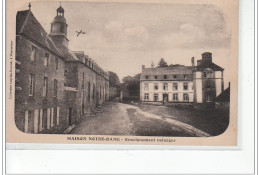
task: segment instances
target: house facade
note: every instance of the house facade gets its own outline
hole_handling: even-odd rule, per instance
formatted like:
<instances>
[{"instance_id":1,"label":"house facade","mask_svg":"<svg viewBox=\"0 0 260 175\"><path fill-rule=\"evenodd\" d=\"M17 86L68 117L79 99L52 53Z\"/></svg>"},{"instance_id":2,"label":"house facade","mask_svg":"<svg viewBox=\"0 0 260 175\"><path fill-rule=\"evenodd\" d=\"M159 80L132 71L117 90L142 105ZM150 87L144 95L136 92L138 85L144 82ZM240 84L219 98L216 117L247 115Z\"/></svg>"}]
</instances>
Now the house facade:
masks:
<instances>
[{"instance_id":1,"label":"house facade","mask_svg":"<svg viewBox=\"0 0 260 175\"><path fill-rule=\"evenodd\" d=\"M46 32L30 10L20 11L17 14L16 23L16 66L15 99L15 122L19 130L28 133L59 133L69 126L76 122L81 117L86 115L98 105L102 104L109 99L109 81L108 74L102 69L90 58L82 52L73 52L68 47L69 40L67 37L67 27L66 20L64 16L64 9L60 6L57 10L57 14L51 25L50 35Z\"/></svg>"},{"instance_id":2,"label":"house facade","mask_svg":"<svg viewBox=\"0 0 260 175\"><path fill-rule=\"evenodd\" d=\"M166 67L146 68L142 65L142 71L140 79L140 101L150 103L159 102L186 103L196 103L213 102L217 96L223 91L224 84L223 77L223 73L224 69L218 66L212 62L212 54L208 52L202 53L202 59L198 60L197 67L194 63L194 58L191 59L192 66L174 65Z\"/></svg>"}]
</instances>

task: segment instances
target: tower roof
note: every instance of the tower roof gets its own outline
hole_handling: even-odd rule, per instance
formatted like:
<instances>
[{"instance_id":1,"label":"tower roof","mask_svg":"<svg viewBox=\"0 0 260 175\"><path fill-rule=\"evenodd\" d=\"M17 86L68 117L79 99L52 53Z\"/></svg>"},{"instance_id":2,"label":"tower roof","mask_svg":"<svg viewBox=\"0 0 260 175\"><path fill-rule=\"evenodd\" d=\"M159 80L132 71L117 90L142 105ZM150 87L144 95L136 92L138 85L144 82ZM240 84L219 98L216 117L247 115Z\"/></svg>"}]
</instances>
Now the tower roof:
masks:
<instances>
[{"instance_id":1,"label":"tower roof","mask_svg":"<svg viewBox=\"0 0 260 175\"><path fill-rule=\"evenodd\" d=\"M60 6L57 10L58 13L64 13L65 12L62 6Z\"/></svg>"},{"instance_id":2,"label":"tower roof","mask_svg":"<svg viewBox=\"0 0 260 175\"><path fill-rule=\"evenodd\" d=\"M58 16L58 15L55 17L53 22L61 22L66 23L66 18L65 20L64 16Z\"/></svg>"},{"instance_id":3,"label":"tower roof","mask_svg":"<svg viewBox=\"0 0 260 175\"><path fill-rule=\"evenodd\" d=\"M61 56L61 53L59 53L58 49L51 39L47 34L47 32L46 32L38 21L30 10L25 10L27 11L19 11L17 12L16 21L17 22L16 27L16 34L18 35L22 35L39 44L43 46L51 51L56 54L60 56Z\"/></svg>"}]
</instances>

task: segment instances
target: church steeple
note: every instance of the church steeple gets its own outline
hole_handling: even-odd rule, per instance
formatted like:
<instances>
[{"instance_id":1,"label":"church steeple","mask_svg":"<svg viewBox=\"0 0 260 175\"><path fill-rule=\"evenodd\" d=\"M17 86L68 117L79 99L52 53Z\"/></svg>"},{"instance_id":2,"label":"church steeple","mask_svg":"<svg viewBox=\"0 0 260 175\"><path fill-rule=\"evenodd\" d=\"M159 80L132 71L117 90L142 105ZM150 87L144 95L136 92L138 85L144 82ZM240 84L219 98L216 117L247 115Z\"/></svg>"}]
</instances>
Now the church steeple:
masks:
<instances>
[{"instance_id":1,"label":"church steeple","mask_svg":"<svg viewBox=\"0 0 260 175\"><path fill-rule=\"evenodd\" d=\"M68 45L67 33L67 29L68 25L67 26L66 20L64 16L64 13L65 11L61 5L56 9L57 14L52 23L51 24L51 29L50 36L53 36L51 37L59 43L56 44Z\"/></svg>"},{"instance_id":2,"label":"church steeple","mask_svg":"<svg viewBox=\"0 0 260 175\"><path fill-rule=\"evenodd\" d=\"M65 12L63 8L62 8L60 4L60 7L56 10L57 12L57 16L64 16L64 12Z\"/></svg>"}]
</instances>

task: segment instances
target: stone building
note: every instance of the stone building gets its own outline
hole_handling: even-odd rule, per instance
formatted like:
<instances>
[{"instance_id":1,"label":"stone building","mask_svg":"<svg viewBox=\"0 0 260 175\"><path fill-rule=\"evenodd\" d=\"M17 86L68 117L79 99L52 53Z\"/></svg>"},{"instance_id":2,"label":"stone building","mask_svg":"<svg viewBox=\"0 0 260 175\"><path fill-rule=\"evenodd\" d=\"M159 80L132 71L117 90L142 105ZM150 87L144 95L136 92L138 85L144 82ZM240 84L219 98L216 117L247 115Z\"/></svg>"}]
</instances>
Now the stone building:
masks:
<instances>
[{"instance_id":1,"label":"stone building","mask_svg":"<svg viewBox=\"0 0 260 175\"><path fill-rule=\"evenodd\" d=\"M144 102L157 103L155 102L189 103L198 103L211 102L215 101L216 96L220 94L223 90L224 85L223 80L223 70L225 70L212 62L212 54L208 52L202 53L202 59L197 61L197 65L195 67L194 58L191 59L192 65L190 66L178 65L174 65L166 67L146 68L142 65L142 71L140 79L140 100Z\"/></svg>"},{"instance_id":2,"label":"stone building","mask_svg":"<svg viewBox=\"0 0 260 175\"><path fill-rule=\"evenodd\" d=\"M15 121L19 130L29 133L59 133L69 126L76 122L81 116L85 115L96 107L109 99L109 82L108 74L98 66L95 62L82 52L73 52L68 47L67 29L68 25L64 16L64 9L60 6L57 10L57 14L52 23L49 36L30 10L20 11L17 13L16 24L16 56L15 111Z\"/></svg>"}]
</instances>

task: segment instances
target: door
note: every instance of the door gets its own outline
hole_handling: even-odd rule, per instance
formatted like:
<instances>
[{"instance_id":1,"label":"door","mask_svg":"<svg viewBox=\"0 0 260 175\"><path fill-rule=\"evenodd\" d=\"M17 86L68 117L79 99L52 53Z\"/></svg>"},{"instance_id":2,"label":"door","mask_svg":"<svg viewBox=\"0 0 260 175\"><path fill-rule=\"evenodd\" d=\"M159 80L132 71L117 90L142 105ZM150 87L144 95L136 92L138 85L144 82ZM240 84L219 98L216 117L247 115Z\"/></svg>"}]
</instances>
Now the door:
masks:
<instances>
[{"instance_id":1,"label":"door","mask_svg":"<svg viewBox=\"0 0 260 175\"><path fill-rule=\"evenodd\" d=\"M163 103L168 102L168 94L163 94Z\"/></svg>"},{"instance_id":2,"label":"door","mask_svg":"<svg viewBox=\"0 0 260 175\"><path fill-rule=\"evenodd\" d=\"M72 109L73 108L69 107L69 118L68 119L69 125L72 125Z\"/></svg>"}]
</instances>

